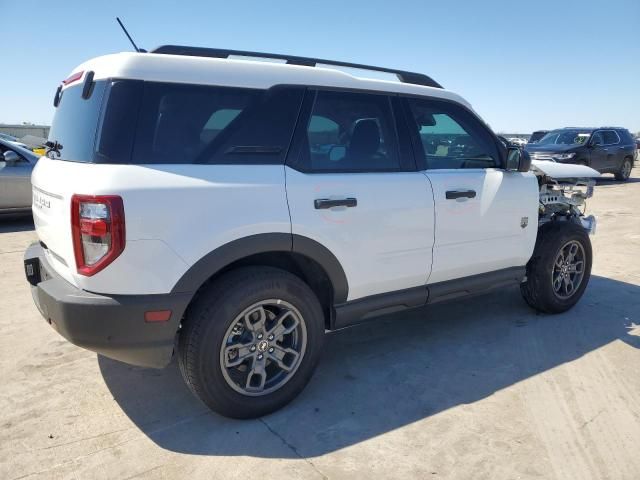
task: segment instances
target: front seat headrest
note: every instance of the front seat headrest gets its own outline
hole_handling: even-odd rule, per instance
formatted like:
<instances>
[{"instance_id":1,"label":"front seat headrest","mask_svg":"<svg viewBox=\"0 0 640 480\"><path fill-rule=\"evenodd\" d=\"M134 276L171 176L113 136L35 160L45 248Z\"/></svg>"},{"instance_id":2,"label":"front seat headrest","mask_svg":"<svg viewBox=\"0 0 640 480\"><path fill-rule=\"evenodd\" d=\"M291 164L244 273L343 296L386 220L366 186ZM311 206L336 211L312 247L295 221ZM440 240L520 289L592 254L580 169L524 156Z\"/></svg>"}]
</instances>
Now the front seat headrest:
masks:
<instances>
[{"instance_id":1,"label":"front seat headrest","mask_svg":"<svg viewBox=\"0 0 640 480\"><path fill-rule=\"evenodd\" d=\"M363 156L367 157L371 156L377 152L380 146L380 131L376 120L372 119L364 119L359 121L358 121L354 127L348 151L348 156L352 157L357 156Z\"/></svg>"}]
</instances>

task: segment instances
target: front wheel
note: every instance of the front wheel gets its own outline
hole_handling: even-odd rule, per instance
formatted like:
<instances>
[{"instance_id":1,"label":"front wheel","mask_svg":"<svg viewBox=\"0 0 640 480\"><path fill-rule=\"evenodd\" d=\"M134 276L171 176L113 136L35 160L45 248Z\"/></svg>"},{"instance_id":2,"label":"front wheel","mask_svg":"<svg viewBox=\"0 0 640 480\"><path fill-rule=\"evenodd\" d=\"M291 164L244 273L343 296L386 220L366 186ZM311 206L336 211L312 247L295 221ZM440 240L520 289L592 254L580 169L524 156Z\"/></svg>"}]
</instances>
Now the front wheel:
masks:
<instances>
[{"instance_id":1,"label":"front wheel","mask_svg":"<svg viewBox=\"0 0 640 480\"><path fill-rule=\"evenodd\" d=\"M547 313L561 313L573 307L579 300L583 294L589 281L592 263L592 248L587 232L584 228L570 221L558 221L548 223L542 226L539 231L533 256L527 265L527 280L521 284L521 292L526 302L535 309Z\"/></svg>"},{"instance_id":2,"label":"front wheel","mask_svg":"<svg viewBox=\"0 0 640 480\"><path fill-rule=\"evenodd\" d=\"M621 181L625 181L629 179L631 173L632 167L632 161L628 158L624 158L623 162L619 171L615 173L616 180Z\"/></svg>"},{"instance_id":3,"label":"front wheel","mask_svg":"<svg viewBox=\"0 0 640 480\"><path fill-rule=\"evenodd\" d=\"M225 416L236 418L251 418L261 416L279 409L298 395L311 377L321 353L324 334L324 321L322 309L313 291L299 278L285 271L268 267L246 267L226 274L203 290L189 310L178 343L180 369L188 386L209 408Z\"/></svg>"}]
</instances>

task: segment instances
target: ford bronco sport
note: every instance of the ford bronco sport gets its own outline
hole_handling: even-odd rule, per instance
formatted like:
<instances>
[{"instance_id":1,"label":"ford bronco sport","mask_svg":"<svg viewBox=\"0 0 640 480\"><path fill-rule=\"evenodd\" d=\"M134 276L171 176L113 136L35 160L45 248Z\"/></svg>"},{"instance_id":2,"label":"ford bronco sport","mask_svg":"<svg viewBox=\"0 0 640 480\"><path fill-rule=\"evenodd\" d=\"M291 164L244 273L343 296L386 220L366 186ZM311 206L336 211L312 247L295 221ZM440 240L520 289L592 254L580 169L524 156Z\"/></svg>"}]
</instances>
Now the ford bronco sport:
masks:
<instances>
[{"instance_id":1,"label":"ford bronco sport","mask_svg":"<svg viewBox=\"0 0 640 480\"><path fill-rule=\"evenodd\" d=\"M224 415L241 418L264 415L292 401L309 380L322 352L324 332L356 324L375 316L483 292L510 284L519 285L526 302L537 310L554 314L571 308L583 294L590 276L592 254L589 236L596 222L581 211L598 173L586 166L531 161L521 149L503 145L467 102L423 74L300 57L165 45L149 53L122 53L95 58L77 67L56 91L54 118L46 153L33 172L33 214L39 241L25 252L25 269L35 303L47 322L70 342L111 358L146 367L165 367L175 351L186 384L207 406ZM398 81L358 78L336 67L376 70L396 75ZM237 59L241 56L283 60L287 63Z\"/></svg>"}]
</instances>

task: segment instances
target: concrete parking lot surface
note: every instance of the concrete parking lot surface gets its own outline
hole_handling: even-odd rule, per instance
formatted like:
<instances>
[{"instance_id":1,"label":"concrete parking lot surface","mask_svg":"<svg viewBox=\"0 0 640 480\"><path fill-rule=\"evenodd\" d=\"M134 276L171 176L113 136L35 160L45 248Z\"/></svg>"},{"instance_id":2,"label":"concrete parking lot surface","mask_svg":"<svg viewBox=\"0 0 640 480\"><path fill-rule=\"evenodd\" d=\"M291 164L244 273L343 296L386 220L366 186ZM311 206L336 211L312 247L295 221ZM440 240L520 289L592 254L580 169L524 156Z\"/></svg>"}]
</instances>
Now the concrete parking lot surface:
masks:
<instances>
[{"instance_id":1,"label":"concrete parking lot surface","mask_svg":"<svg viewBox=\"0 0 640 480\"><path fill-rule=\"evenodd\" d=\"M598 232L592 239L594 247L593 277L582 301L570 312L556 316L538 315L524 304L516 287L469 300L396 315L328 336L325 355L313 380L300 397L282 411L252 422L229 420L209 412L183 385L175 363L163 371L127 366L73 346L60 337L38 314L23 276L22 252L36 238L29 220L0 220L0 479L44 478L192 478L296 478L617 479L639 479L640 471L640 169L635 169L630 181L623 184L607 178L600 181L587 209L598 217Z\"/></svg>"}]
</instances>

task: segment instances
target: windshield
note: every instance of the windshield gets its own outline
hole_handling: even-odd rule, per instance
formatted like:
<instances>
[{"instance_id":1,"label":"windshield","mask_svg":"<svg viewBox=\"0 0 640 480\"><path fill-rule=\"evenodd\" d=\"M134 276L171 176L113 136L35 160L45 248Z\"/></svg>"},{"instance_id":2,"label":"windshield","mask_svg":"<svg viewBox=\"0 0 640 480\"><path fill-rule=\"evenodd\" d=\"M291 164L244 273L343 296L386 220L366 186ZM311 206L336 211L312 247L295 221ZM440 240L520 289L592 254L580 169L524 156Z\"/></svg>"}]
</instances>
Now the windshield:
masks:
<instances>
[{"instance_id":1,"label":"windshield","mask_svg":"<svg viewBox=\"0 0 640 480\"><path fill-rule=\"evenodd\" d=\"M590 131L582 130L556 130L548 133L536 143L540 145L545 145L560 144L565 145L584 144L590 136Z\"/></svg>"},{"instance_id":2,"label":"windshield","mask_svg":"<svg viewBox=\"0 0 640 480\"><path fill-rule=\"evenodd\" d=\"M5 140L15 142L19 140L17 138L7 134L1 133L0 134L0 138L4 139Z\"/></svg>"},{"instance_id":3,"label":"windshield","mask_svg":"<svg viewBox=\"0 0 640 480\"><path fill-rule=\"evenodd\" d=\"M548 133L549 132L533 132L532 135L531 135L528 143L536 143Z\"/></svg>"}]
</instances>

